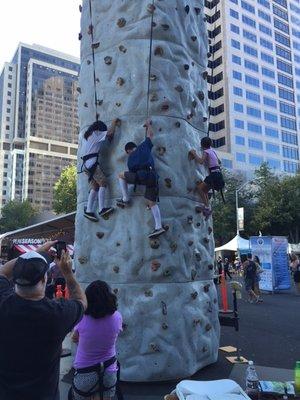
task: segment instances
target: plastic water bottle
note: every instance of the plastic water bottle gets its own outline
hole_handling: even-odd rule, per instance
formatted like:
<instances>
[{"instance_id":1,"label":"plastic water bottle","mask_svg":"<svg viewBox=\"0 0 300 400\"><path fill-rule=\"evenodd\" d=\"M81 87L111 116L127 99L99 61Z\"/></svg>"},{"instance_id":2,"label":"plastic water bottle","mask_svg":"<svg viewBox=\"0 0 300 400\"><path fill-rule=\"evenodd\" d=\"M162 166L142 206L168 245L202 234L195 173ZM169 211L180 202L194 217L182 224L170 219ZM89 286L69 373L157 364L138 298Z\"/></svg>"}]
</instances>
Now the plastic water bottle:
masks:
<instances>
[{"instance_id":1,"label":"plastic water bottle","mask_svg":"<svg viewBox=\"0 0 300 400\"><path fill-rule=\"evenodd\" d=\"M248 364L248 366L246 372L246 393L249 394L253 394L258 393L259 389L259 382L258 375L257 375L253 361L249 361Z\"/></svg>"},{"instance_id":2,"label":"plastic water bottle","mask_svg":"<svg viewBox=\"0 0 300 400\"><path fill-rule=\"evenodd\" d=\"M300 361L298 361L296 362L295 371L295 390L297 394L300 393Z\"/></svg>"}]
</instances>

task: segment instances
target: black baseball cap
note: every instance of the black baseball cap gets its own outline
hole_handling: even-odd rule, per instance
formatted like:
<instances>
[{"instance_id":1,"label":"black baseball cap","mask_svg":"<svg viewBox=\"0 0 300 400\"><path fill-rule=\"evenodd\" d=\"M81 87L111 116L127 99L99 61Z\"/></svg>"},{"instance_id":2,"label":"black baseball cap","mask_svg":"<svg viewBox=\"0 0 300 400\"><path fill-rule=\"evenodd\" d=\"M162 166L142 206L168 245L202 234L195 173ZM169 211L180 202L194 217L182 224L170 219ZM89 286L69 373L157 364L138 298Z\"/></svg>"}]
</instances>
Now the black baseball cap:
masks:
<instances>
[{"instance_id":1,"label":"black baseball cap","mask_svg":"<svg viewBox=\"0 0 300 400\"><path fill-rule=\"evenodd\" d=\"M13 269L13 279L14 283L20 286L25 287L35 286L38 282L42 279L49 268L49 261L42 255L34 251L31 251L20 256L17 260Z\"/></svg>"}]
</instances>

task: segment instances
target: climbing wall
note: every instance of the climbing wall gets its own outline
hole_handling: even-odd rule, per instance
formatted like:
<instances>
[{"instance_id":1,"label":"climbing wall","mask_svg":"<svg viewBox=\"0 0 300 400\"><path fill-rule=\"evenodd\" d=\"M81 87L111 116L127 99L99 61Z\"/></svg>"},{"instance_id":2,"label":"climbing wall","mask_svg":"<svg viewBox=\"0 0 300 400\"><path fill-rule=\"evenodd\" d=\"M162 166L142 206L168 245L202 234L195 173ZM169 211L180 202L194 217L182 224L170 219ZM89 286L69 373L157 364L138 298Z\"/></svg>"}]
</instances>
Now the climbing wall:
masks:
<instances>
[{"instance_id":1,"label":"climbing wall","mask_svg":"<svg viewBox=\"0 0 300 400\"><path fill-rule=\"evenodd\" d=\"M200 139L207 133L207 53L208 49L203 0L131 0L84 0L81 8L81 61L79 111L81 132L80 139L87 128L98 117L108 124L116 117L122 119L122 126L118 128L113 143L101 153L102 164L109 178L108 203L114 204L120 193L117 174L126 169L126 156L123 146L129 141L142 142L145 136L144 121L150 114L155 132L153 153L160 178L160 206L167 233L156 240L149 240L147 236L153 228L152 214L146 208L142 187L132 194L132 206L124 210L116 209L109 219L93 223L82 217L88 194L87 179L83 174L79 176L75 247L77 275L83 286L97 279L108 281L117 296L124 321L123 331L118 341L118 353L122 368L122 379L129 381L152 381L188 377L203 367L216 361L219 342L217 294L212 280L214 245L211 218L207 222L197 208L196 182L204 178L205 171L187 159L191 148L200 148Z\"/></svg>"}]
</instances>

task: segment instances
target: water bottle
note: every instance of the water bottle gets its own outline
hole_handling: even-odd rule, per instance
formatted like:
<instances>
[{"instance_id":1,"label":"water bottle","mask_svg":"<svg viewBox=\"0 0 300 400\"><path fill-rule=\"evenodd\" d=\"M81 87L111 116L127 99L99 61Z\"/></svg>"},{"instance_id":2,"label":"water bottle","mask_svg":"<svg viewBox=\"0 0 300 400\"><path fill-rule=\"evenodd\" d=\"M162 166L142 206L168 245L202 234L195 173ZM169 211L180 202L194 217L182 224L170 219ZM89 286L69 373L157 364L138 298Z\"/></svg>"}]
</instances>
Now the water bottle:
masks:
<instances>
[{"instance_id":1,"label":"water bottle","mask_svg":"<svg viewBox=\"0 0 300 400\"><path fill-rule=\"evenodd\" d=\"M300 393L300 361L297 361L296 364L295 369L294 373L295 371L295 390L297 394Z\"/></svg>"},{"instance_id":2,"label":"water bottle","mask_svg":"<svg viewBox=\"0 0 300 400\"><path fill-rule=\"evenodd\" d=\"M248 366L246 372L246 393L249 394L253 394L258 393L259 389L259 382L258 378L254 365L253 361L249 361L248 364Z\"/></svg>"}]
</instances>

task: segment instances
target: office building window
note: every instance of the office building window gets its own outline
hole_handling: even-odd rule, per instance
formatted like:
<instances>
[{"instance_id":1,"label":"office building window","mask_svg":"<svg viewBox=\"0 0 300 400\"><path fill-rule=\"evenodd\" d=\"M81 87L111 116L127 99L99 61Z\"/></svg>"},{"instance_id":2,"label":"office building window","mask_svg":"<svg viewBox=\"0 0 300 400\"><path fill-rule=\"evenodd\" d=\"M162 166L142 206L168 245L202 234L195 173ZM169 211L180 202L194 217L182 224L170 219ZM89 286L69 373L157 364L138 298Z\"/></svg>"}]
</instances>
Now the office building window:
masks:
<instances>
[{"instance_id":1,"label":"office building window","mask_svg":"<svg viewBox=\"0 0 300 400\"><path fill-rule=\"evenodd\" d=\"M292 34L296 37L300 39L300 31L293 28L292 29ZM300 15L300 12L299 13Z\"/></svg>"},{"instance_id":2,"label":"office building window","mask_svg":"<svg viewBox=\"0 0 300 400\"><path fill-rule=\"evenodd\" d=\"M234 11L236 10L230 9L230 16L236 19L239 19L239 15L238 12Z\"/></svg>"},{"instance_id":3,"label":"office building window","mask_svg":"<svg viewBox=\"0 0 300 400\"><path fill-rule=\"evenodd\" d=\"M243 49L244 47L244 52L254 57L258 57L258 53L256 49L250 46L244 44Z\"/></svg>"},{"instance_id":4,"label":"office building window","mask_svg":"<svg viewBox=\"0 0 300 400\"><path fill-rule=\"evenodd\" d=\"M217 132L225 128L225 121L224 120L217 123L210 123L209 126L209 131L213 132Z\"/></svg>"},{"instance_id":5,"label":"office building window","mask_svg":"<svg viewBox=\"0 0 300 400\"><path fill-rule=\"evenodd\" d=\"M243 37L247 39L256 43L257 41L257 36L253 33L250 32L246 30L243 30Z\"/></svg>"},{"instance_id":6,"label":"office building window","mask_svg":"<svg viewBox=\"0 0 300 400\"><path fill-rule=\"evenodd\" d=\"M258 72L259 68L258 69L258 64L255 63L248 60L244 60L244 64L245 68L249 69L253 71Z\"/></svg>"},{"instance_id":7,"label":"office building window","mask_svg":"<svg viewBox=\"0 0 300 400\"><path fill-rule=\"evenodd\" d=\"M261 111L262 110L258 109L251 107L247 106L247 115L257 118L261 118Z\"/></svg>"},{"instance_id":8,"label":"office building window","mask_svg":"<svg viewBox=\"0 0 300 400\"><path fill-rule=\"evenodd\" d=\"M262 74L269 77L273 79L275 79L275 72L265 67L262 67Z\"/></svg>"},{"instance_id":9,"label":"office building window","mask_svg":"<svg viewBox=\"0 0 300 400\"><path fill-rule=\"evenodd\" d=\"M254 92L248 91L246 91L246 98L251 101L253 101L259 103L260 103L260 95Z\"/></svg>"},{"instance_id":10,"label":"office building window","mask_svg":"<svg viewBox=\"0 0 300 400\"><path fill-rule=\"evenodd\" d=\"M293 102L294 102L295 98L294 100L294 93L290 91L279 87L279 97L286 100ZM300 103L300 98L299 101Z\"/></svg>"},{"instance_id":11,"label":"office building window","mask_svg":"<svg viewBox=\"0 0 300 400\"><path fill-rule=\"evenodd\" d=\"M285 8L287 8L287 0L273 0L274 2L280 5Z\"/></svg>"},{"instance_id":12,"label":"office building window","mask_svg":"<svg viewBox=\"0 0 300 400\"><path fill-rule=\"evenodd\" d=\"M277 68L282 71L291 75L292 75L292 65L285 62L279 59L277 59Z\"/></svg>"},{"instance_id":13,"label":"office building window","mask_svg":"<svg viewBox=\"0 0 300 400\"><path fill-rule=\"evenodd\" d=\"M233 71L233 78L240 81L242 80L242 75L241 73L237 71Z\"/></svg>"},{"instance_id":14,"label":"office building window","mask_svg":"<svg viewBox=\"0 0 300 400\"><path fill-rule=\"evenodd\" d=\"M221 138L213 140L213 146L214 148L218 148L224 146L226 144L226 140L225 137L221 137Z\"/></svg>"},{"instance_id":15,"label":"office building window","mask_svg":"<svg viewBox=\"0 0 300 400\"><path fill-rule=\"evenodd\" d=\"M287 37L283 35L278 32L275 31L275 40L279 43L284 45L290 48L290 39Z\"/></svg>"},{"instance_id":16,"label":"office building window","mask_svg":"<svg viewBox=\"0 0 300 400\"><path fill-rule=\"evenodd\" d=\"M236 161L241 162L246 162L246 157L244 153L237 152L236 155Z\"/></svg>"},{"instance_id":17,"label":"office building window","mask_svg":"<svg viewBox=\"0 0 300 400\"><path fill-rule=\"evenodd\" d=\"M235 136L235 143L238 145L244 146L245 144L245 138L241 136Z\"/></svg>"},{"instance_id":18,"label":"office building window","mask_svg":"<svg viewBox=\"0 0 300 400\"><path fill-rule=\"evenodd\" d=\"M243 113L243 105L239 103L234 103L234 111L238 112Z\"/></svg>"},{"instance_id":19,"label":"office building window","mask_svg":"<svg viewBox=\"0 0 300 400\"><path fill-rule=\"evenodd\" d=\"M269 9L270 9L270 4L268 0L257 0L258 4L260 4L265 7Z\"/></svg>"},{"instance_id":20,"label":"office building window","mask_svg":"<svg viewBox=\"0 0 300 400\"><path fill-rule=\"evenodd\" d=\"M209 107L209 109L210 115L215 116L216 116L224 112L224 104L222 104L216 107Z\"/></svg>"},{"instance_id":21,"label":"office building window","mask_svg":"<svg viewBox=\"0 0 300 400\"><path fill-rule=\"evenodd\" d=\"M256 155L250 154L249 156L249 160L250 164L257 166L260 166L263 162L263 157Z\"/></svg>"},{"instance_id":22,"label":"office building window","mask_svg":"<svg viewBox=\"0 0 300 400\"><path fill-rule=\"evenodd\" d=\"M280 149L278 145L271 143L266 143L266 151L269 152L275 153L279 154L280 153Z\"/></svg>"},{"instance_id":23,"label":"office building window","mask_svg":"<svg viewBox=\"0 0 300 400\"><path fill-rule=\"evenodd\" d=\"M263 101L265 105L273 108L277 108L277 101L272 98L271 98L264 96Z\"/></svg>"},{"instance_id":24,"label":"office building window","mask_svg":"<svg viewBox=\"0 0 300 400\"><path fill-rule=\"evenodd\" d=\"M260 10L258 10L258 16L263 19L269 22L271 22L271 18L270 15Z\"/></svg>"},{"instance_id":25,"label":"office building window","mask_svg":"<svg viewBox=\"0 0 300 400\"><path fill-rule=\"evenodd\" d=\"M234 122L236 128L240 129L244 129L244 121L237 119L235 119Z\"/></svg>"},{"instance_id":26,"label":"office building window","mask_svg":"<svg viewBox=\"0 0 300 400\"><path fill-rule=\"evenodd\" d=\"M296 121L293 119L288 118L286 117L282 117L282 116L280 117L281 123L281 127L292 130L297 131Z\"/></svg>"},{"instance_id":27,"label":"office building window","mask_svg":"<svg viewBox=\"0 0 300 400\"><path fill-rule=\"evenodd\" d=\"M225 167L223 168L232 169L233 165L232 166L232 161L227 159L222 158L221 163L222 161L222 165Z\"/></svg>"},{"instance_id":28,"label":"office building window","mask_svg":"<svg viewBox=\"0 0 300 400\"><path fill-rule=\"evenodd\" d=\"M276 46L276 52L277 56L279 56L288 60L291 61L291 52L283 48L278 46L277 44Z\"/></svg>"},{"instance_id":29,"label":"office building window","mask_svg":"<svg viewBox=\"0 0 300 400\"><path fill-rule=\"evenodd\" d=\"M251 76L247 75L245 75L245 82L250 85L252 86L259 87L260 87L259 80Z\"/></svg>"},{"instance_id":30,"label":"office building window","mask_svg":"<svg viewBox=\"0 0 300 400\"><path fill-rule=\"evenodd\" d=\"M297 135L290 132L282 131L281 133L283 142L295 145L298 145L298 140Z\"/></svg>"},{"instance_id":31,"label":"office building window","mask_svg":"<svg viewBox=\"0 0 300 400\"><path fill-rule=\"evenodd\" d=\"M209 38L213 39L221 33L221 25L220 25L217 27L212 31L208 31Z\"/></svg>"},{"instance_id":32,"label":"office building window","mask_svg":"<svg viewBox=\"0 0 300 400\"><path fill-rule=\"evenodd\" d=\"M230 0L232 3L237 4L238 4L238 0Z\"/></svg>"},{"instance_id":33,"label":"office building window","mask_svg":"<svg viewBox=\"0 0 300 400\"><path fill-rule=\"evenodd\" d=\"M268 164L268 165L271 169L275 169L277 170L281 169L281 164L280 160L267 158L267 160L266 160Z\"/></svg>"},{"instance_id":34,"label":"office building window","mask_svg":"<svg viewBox=\"0 0 300 400\"><path fill-rule=\"evenodd\" d=\"M296 111L295 107L287 103L281 102L280 103L280 112L293 116L296 116Z\"/></svg>"},{"instance_id":35,"label":"office building window","mask_svg":"<svg viewBox=\"0 0 300 400\"><path fill-rule=\"evenodd\" d=\"M271 56L263 52L261 52L261 59L266 62L270 64L274 65L274 58Z\"/></svg>"},{"instance_id":36,"label":"office building window","mask_svg":"<svg viewBox=\"0 0 300 400\"><path fill-rule=\"evenodd\" d=\"M222 64L222 56L221 56L216 59L212 61L213 60L209 60L208 63L208 68L209 68L213 69Z\"/></svg>"},{"instance_id":37,"label":"office building window","mask_svg":"<svg viewBox=\"0 0 300 400\"><path fill-rule=\"evenodd\" d=\"M220 98L224 95L224 90L225 89L222 88L218 89L218 90L214 92L210 91L208 93L208 98L212 100L216 100Z\"/></svg>"},{"instance_id":38,"label":"office building window","mask_svg":"<svg viewBox=\"0 0 300 400\"><path fill-rule=\"evenodd\" d=\"M284 160L284 171L290 173L297 173L299 170L299 164L294 162Z\"/></svg>"},{"instance_id":39,"label":"office building window","mask_svg":"<svg viewBox=\"0 0 300 400\"><path fill-rule=\"evenodd\" d=\"M260 150L264 149L263 148L263 146L262 141L253 139L248 139L248 144L250 148L254 148Z\"/></svg>"},{"instance_id":40,"label":"office building window","mask_svg":"<svg viewBox=\"0 0 300 400\"><path fill-rule=\"evenodd\" d=\"M299 154L298 149L286 146L284 146L282 147L283 153L283 157L292 159L297 160L299 159Z\"/></svg>"},{"instance_id":41,"label":"office building window","mask_svg":"<svg viewBox=\"0 0 300 400\"><path fill-rule=\"evenodd\" d=\"M268 127L265 127L265 135L271 137L277 138L279 137L279 133L277 129Z\"/></svg>"},{"instance_id":42,"label":"office building window","mask_svg":"<svg viewBox=\"0 0 300 400\"><path fill-rule=\"evenodd\" d=\"M289 34L289 28L288 24L285 23L281 21L276 18L274 18L274 27L278 29L287 34Z\"/></svg>"},{"instance_id":43,"label":"office building window","mask_svg":"<svg viewBox=\"0 0 300 400\"><path fill-rule=\"evenodd\" d=\"M260 38L260 45L271 50L273 50L273 44L269 41L262 38Z\"/></svg>"},{"instance_id":44,"label":"office building window","mask_svg":"<svg viewBox=\"0 0 300 400\"><path fill-rule=\"evenodd\" d=\"M273 114L268 112L264 112L264 120L269 122L278 123L278 118L276 114Z\"/></svg>"},{"instance_id":45,"label":"office building window","mask_svg":"<svg viewBox=\"0 0 300 400\"><path fill-rule=\"evenodd\" d=\"M283 75L279 73L278 74L278 83L279 83L286 86L293 88L294 84L293 83L293 79L287 76Z\"/></svg>"},{"instance_id":46,"label":"office building window","mask_svg":"<svg viewBox=\"0 0 300 400\"><path fill-rule=\"evenodd\" d=\"M210 46L210 53L214 54L216 52L220 49L222 48L222 41L220 41L218 42L212 46Z\"/></svg>"},{"instance_id":47,"label":"office building window","mask_svg":"<svg viewBox=\"0 0 300 400\"><path fill-rule=\"evenodd\" d=\"M277 16L287 21L288 21L288 13L280 8L276 6L273 3L273 13Z\"/></svg>"},{"instance_id":48,"label":"office building window","mask_svg":"<svg viewBox=\"0 0 300 400\"><path fill-rule=\"evenodd\" d=\"M264 90L272 93L276 93L276 89L275 85L265 82L264 81L262 85Z\"/></svg>"},{"instance_id":49,"label":"office building window","mask_svg":"<svg viewBox=\"0 0 300 400\"><path fill-rule=\"evenodd\" d=\"M233 39L231 39L231 45L233 48L240 49L240 42L237 41Z\"/></svg>"},{"instance_id":50,"label":"office building window","mask_svg":"<svg viewBox=\"0 0 300 400\"><path fill-rule=\"evenodd\" d=\"M237 55L232 55L232 62L236 64L241 65L241 57L235 56Z\"/></svg>"},{"instance_id":51,"label":"office building window","mask_svg":"<svg viewBox=\"0 0 300 400\"><path fill-rule=\"evenodd\" d=\"M259 28L260 32L264 33L269 36L272 36L272 30L268 27L262 24L259 24Z\"/></svg>"},{"instance_id":52,"label":"office building window","mask_svg":"<svg viewBox=\"0 0 300 400\"><path fill-rule=\"evenodd\" d=\"M247 124L247 128L249 132L252 132L258 134L262 134L262 126L260 125L248 122Z\"/></svg>"},{"instance_id":53,"label":"office building window","mask_svg":"<svg viewBox=\"0 0 300 400\"><path fill-rule=\"evenodd\" d=\"M254 20L250 18L245 15L242 15L242 21L246 24L254 28L256 28L256 24L255 20Z\"/></svg>"},{"instance_id":54,"label":"office building window","mask_svg":"<svg viewBox=\"0 0 300 400\"><path fill-rule=\"evenodd\" d=\"M234 86L233 89L233 93L237 96L238 96L242 97L243 95L243 89Z\"/></svg>"},{"instance_id":55,"label":"office building window","mask_svg":"<svg viewBox=\"0 0 300 400\"><path fill-rule=\"evenodd\" d=\"M242 0L241 3L242 8L248 11L253 14L255 14L255 9L252 5L247 2Z\"/></svg>"},{"instance_id":56,"label":"office building window","mask_svg":"<svg viewBox=\"0 0 300 400\"><path fill-rule=\"evenodd\" d=\"M240 30L239 27L233 24L230 24L230 28L233 33L239 34Z\"/></svg>"}]
</instances>

